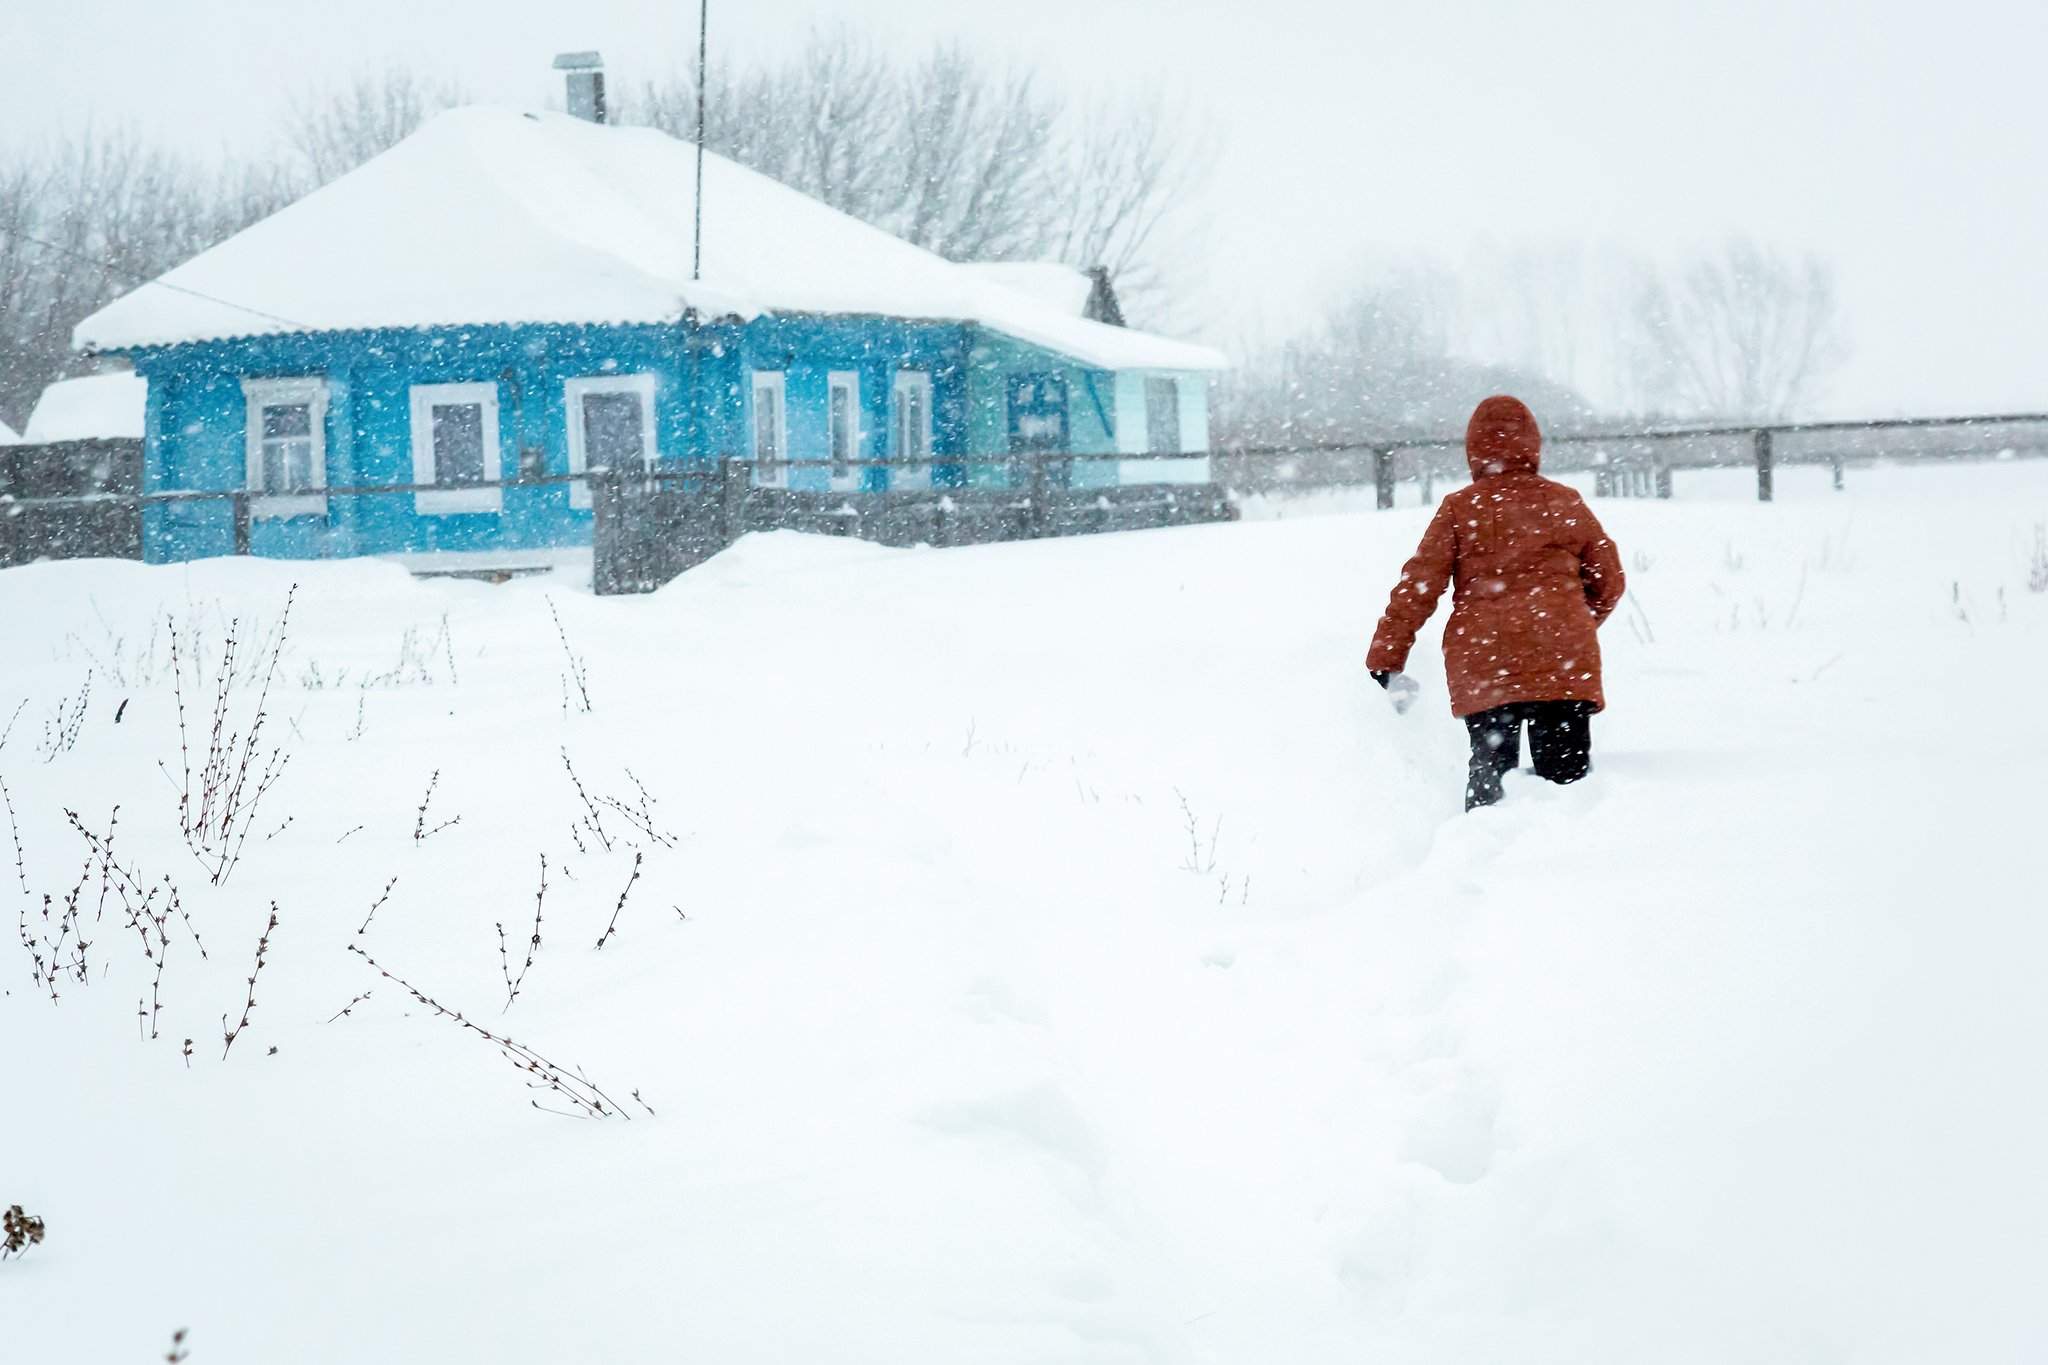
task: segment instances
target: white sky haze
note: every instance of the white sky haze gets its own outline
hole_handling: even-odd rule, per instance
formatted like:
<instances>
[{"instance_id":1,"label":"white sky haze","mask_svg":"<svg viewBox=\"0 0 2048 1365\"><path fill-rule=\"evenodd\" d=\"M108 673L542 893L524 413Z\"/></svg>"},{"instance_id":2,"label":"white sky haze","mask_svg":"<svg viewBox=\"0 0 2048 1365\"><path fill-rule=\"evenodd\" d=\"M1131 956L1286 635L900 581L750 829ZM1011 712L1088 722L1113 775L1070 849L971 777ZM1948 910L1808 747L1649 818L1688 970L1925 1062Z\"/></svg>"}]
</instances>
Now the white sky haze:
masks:
<instances>
[{"instance_id":1,"label":"white sky haze","mask_svg":"<svg viewBox=\"0 0 2048 1365\"><path fill-rule=\"evenodd\" d=\"M1820 251L1837 269L1854 351L1823 401L1829 411L1860 414L2048 408L2048 364L2039 341L2048 295L2040 245L2048 218L2048 143L2037 71L2048 42L2048 6L2032 0L1678 3L1674 0L1374 4L1325 0L1066 0L965 4L930 0L712 0L713 51L742 60L771 54L839 21L913 47L955 37L991 58L1015 57L1075 86L1154 85L1185 101L1212 147L1216 168L1193 220L1178 289L1211 341L1281 334L1375 261L1425 251L1455 266L1475 244L1541 241L1672 253L1741 231L1779 246ZM0 0L0 138L30 142L92 124L134 123L197 152L263 149L292 95L392 61L447 72L488 100L534 107L555 95L554 52L596 46L627 86L691 58L696 5L676 0L232 0Z\"/></svg>"}]
</instances>

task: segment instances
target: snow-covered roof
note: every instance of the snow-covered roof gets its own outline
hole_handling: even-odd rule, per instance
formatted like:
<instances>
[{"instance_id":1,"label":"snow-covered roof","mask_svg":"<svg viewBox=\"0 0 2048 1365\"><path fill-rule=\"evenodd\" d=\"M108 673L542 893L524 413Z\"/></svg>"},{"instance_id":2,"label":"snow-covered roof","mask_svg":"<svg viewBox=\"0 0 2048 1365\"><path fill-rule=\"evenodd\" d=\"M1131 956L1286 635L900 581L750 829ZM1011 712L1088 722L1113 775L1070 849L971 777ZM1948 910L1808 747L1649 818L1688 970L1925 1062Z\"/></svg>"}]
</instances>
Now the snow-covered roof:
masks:
<instances>
[{"instance_id":1,"label":"snow-covered roof","mask_svg":"<svg viewBox=\"0 0 2048 1365\"><path fill-rule=\"evenodd\" d=\"M961 267L983 279L1032 296L1047 306L1071 317L1083 317L1094 286L1093 280L1085 271L1057 262L964 262Z\"/></svg>"},{"instance_id":2,"label":"snow-covered roof","mask_svg":"<svg viewBox=\"0 0 2048 1365\"><path fill-rule=\"evenodd\" d=\"M602 126L567 117L478 107L440 114L391 150L93 314L74 331L78 347L107 350L269 333L509 323L655 323L676 321L689 307L708 317L770 313L872 315L972 322L1102 368L1211 370L1227 366L1213 349L1087 321L874 228L723 157L706 155L703 279L690 280L696 148L652 129Z\"/></svg>"},{"instance_id":3,"label":"snow-covered roof","mask_svg":"<svg viewBox=\"0 0 2048 1365\"><path fill-rule=\"evenodd\" d=\"M0 420L0 446L20 444L23 438L4 422Z\"/></svg>"},{"instance_id":4,"label":"snow-covered roof","mask_svg":"<svg viewBox=\"0 0 2048 1365\"><path fill-rule=\"evenodd\" d=\"M133 372L112 372L58 381L44 389L28 419L24 439L34 443L101 438L143 438L147 389L146 380Z\"/></svg>"}]
</instances>

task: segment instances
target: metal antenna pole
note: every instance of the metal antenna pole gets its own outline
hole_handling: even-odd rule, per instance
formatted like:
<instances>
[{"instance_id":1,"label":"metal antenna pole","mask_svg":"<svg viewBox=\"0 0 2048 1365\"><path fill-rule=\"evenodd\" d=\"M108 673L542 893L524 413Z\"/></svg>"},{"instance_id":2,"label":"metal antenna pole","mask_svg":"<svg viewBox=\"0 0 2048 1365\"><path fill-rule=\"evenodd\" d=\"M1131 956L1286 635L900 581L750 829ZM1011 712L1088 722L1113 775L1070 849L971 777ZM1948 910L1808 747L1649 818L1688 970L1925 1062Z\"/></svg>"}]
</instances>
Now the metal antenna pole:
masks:
<instances>
[{"instance_id":1,"label":"metal antenna pole","mask_svg":"<svg viewBox=\"0 0 2048 1365\"><path fill-rule=\"evenodd\" d=\"M706 103L708 0L700 0L700 39L697 75L696 178L694 203L695 213L692 281L701 279L703 220L704 155L706 116Z\"/></svg>"}]
</instances>

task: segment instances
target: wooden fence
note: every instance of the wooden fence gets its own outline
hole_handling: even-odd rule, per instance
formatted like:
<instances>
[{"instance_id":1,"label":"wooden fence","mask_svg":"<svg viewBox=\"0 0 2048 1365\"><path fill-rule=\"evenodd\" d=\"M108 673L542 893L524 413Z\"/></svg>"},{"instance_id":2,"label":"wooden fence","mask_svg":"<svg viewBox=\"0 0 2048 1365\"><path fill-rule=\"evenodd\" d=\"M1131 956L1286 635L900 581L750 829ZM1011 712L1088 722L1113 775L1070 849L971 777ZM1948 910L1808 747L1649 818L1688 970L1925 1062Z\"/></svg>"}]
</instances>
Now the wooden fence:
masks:
<instances>
[{"instance_id":1,"label":"wooden fence","mask_svg":"<svg viewBox=\"0 0 2048 1365\"><path fill-rule=\"evenodd\" d=\"M1827 465L1837 488L1843 487L1849 465L1882 460L1964 460L2005 455L2048 456L2048 413L1991 415L1574 432L1544 436L1544 469L1551 473L1591 472L1599 496L1671 498L1676 474L1688 470L1744 468L1753 471L1759 501L1774 500L1776 470L1789 465ZM1211 456L1215 479L1236 491L1274 493L1373 484L1379 508L1392 508L1398 482L1464 479L1462 436L1388 436L1384 438L1271 446L1222 444Z\"/></svg>"},{"instance_id":2,"label":"wooden fence","mask_svg":"<svg viewBox=\"0 0 2048 1365\"><path fill-rule=\"evenodd\" d=\"M1276 447L1228 446L1206 453L1135 455L1034 454L942 457L916 471L888 461L789 461L780 468L890 472L889 490L813 491L761 486L750 460L661 465L649 470L523 476L475 486L525 488L586 482L594 493L594 587L603 593L650 591L752 531L783 529L865 538L887 544L964 545L1231 520L1238 495L1372 485L1379 508L1393 507L1398 482L1463 476L1461 440L1418 438ZM1598 496L1672 497L1675 472L1708 468L1751 468L1760 501L1773 500L1776 469L1788 464L1828 464L1839 489L1851 461L1960 459L2048 454L2048 414L1576 433L1545 437L1545 468L1560 472L1592 470ZM252 492L246 489L142 490L140 441L86 441L0 448L0 566L36 559L92 555L140 558L143 507L173 502L226 501L232 508L234 553L249 554ZM1142 482L1146 462L1207 461L1207 482ZM329 497L406 496L440 486L406 483L327 488ZM1119 484L1095 489L1070 486L1074 471L1088 465L1115 467Z\"/></svg>"},{"instance_id":3,"label":"wooden fence","mask_svg":"<svg viewBox=\"0 0 2048 1365\"><path fill-rule=\"evenodd\" d=\"M96 439L0 446L0 566L27 562L33 559L94 557L141 558L141 440Z\"/></svg>"},{"instance_id":4,"label":"wooden fence","mask_svg":"<svg viewBox=\"0 0 2048 1365\"><path fill-rule=\"evenodd\" d=\"M601 594L651 591L723 549L748 532L777 529L860 538L890 545L947 547L1227 521L1236 515L1226 489L1212 482L1131 484L1079 489L1062 484L1073 457L1031 456L941 465L950 471L994 471L995 482L950 487L897 487L886 490L796 490L758 485L753 461L733 459L696 467L593 474L593 589ZM854 462L852 470L887 469L901 476L901 464ZM798 461L782 468L824 467L826 462Z\"/></svg>"}]
</instances>

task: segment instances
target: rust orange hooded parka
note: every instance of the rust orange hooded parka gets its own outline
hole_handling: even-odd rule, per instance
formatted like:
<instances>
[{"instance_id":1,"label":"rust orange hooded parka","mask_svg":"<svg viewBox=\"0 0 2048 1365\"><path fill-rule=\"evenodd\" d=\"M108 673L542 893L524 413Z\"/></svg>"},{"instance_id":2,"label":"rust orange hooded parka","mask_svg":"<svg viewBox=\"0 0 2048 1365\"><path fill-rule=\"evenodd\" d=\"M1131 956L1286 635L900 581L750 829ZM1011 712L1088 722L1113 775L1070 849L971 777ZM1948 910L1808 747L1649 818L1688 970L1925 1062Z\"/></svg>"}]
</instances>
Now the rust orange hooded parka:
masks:
<instances>
[{"instance_id":1,"label":"rust orange hooded parka","mask_svg":"<svg viewBox=\"0 0 2048 1365\"><path fill-rule=\"evenodd\" d=\"M1495 396L1480 402L1468 426L1465 445L1474 483L1445 497L1392 593L1371 644L1366 667L1375 672L1399 672L1446 586L1453 590L1453 609L1444 632L1443 647L1453 713L1461 718L1514 702L1576 700L1604 707L1597 627L1613 612L1625 589L1619 553L1577 491L1538 475L1541 435L1530 409L1513 397Z\"/></svg>"}]
</instances>

